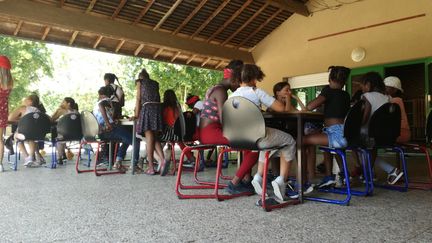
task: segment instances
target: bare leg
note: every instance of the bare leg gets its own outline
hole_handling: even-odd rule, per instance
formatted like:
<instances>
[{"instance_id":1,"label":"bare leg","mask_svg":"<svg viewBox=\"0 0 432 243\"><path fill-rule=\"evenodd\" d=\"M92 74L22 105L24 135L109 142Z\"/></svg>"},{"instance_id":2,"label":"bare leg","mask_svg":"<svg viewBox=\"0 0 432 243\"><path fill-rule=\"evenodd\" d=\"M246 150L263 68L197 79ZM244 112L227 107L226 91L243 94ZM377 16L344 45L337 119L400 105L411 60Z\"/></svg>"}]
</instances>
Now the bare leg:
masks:
<instances>
[{"instance_id":1,"label":"bare leg","mask_svg":"<svg viewBox=\"0 0 432 243\"><path fill-rule=\"evenodd\" d=\"M323 154L324 158L325 170L325 175L328 176L332 175L333 165L333 158L332 154L328 153L329 152L324 152Z\"/></svg>"},{"instance_id":2,"label":"bare leg","mask_svg":"<svg viewBox=\"0 0 432 243\"><path fill-rule=\"evenodd\" d=\"M57 145L58 157L61 158L65 155L65 143L58 143Z\"/></svg>"},{"instance_id":3,"label":"bare leg","mask_svg":"<svg viewBox=\"0 0 432 243\"><path fill-rule=\"evenodd\" d=\"M32 156L32 158L35 158L35 153L37 145L34 141L28 141L29 147L29 156Z\"/></svg>"},{"instance_id":4,"label":"bare leg","mask_svg":"<svg viewBox=\"0 0 432 243\"><path fill-rule=\"evenodd\" d=\"M165 162L165 157L164 155L162 146L160 141L156 141L155 143L155 147L156 153L160 160L160 162L161 164L164 160ZM173 147L172 149L174 149Z\"/></svg>"},{"instance_id":5,"label":"bare leg","mask_svg":"<svg viewBox=\"0 0 432 243\"><path fill-rule=\"evenodd\" d=\"M18 146L19 152L20 150L22 154L23 153L24 158L25 158L29 157L29 153L28 153L26 148L24 144L24 142L18 142Z\"/></svg>"},{"instance_id":6,"label":"bare leg","mask_svg":"<svg viewBox=\"0 0 432 243\"><path fill-rule=\"evenodd\" d=\"M288 177L290 172L290 168L292 163L292 161L286 161L281 155L280 162L280 176L283 177L285 183L286 182L288 181Z\"/></svg>"},{"instance_id":7,"label":"bare leg","mask_svg":"<svg viewBox=\"0 0 432 243\"><path fill-rule=\"evenodd\" d=\"M154 131L147 130L146 132L145 130L146 144L147 158L148 166L150 170L154 170L154 167L153 163L154 159L155 141L155 136Z\"/></svg>"},{"instance_id":8,"label":"bare leg","mask_svg":"<svg viewBox=\"0 0 432 243\"><path fill-rule=\"evenodd\" d=\"M305 178L307 179L305 180L311 182L315 177L315 173L316 157L315 146L311 145L308 146L307 145L305 150L306 152L307 165L306 170L307 174Z\"/></svg>"}]
</instances>

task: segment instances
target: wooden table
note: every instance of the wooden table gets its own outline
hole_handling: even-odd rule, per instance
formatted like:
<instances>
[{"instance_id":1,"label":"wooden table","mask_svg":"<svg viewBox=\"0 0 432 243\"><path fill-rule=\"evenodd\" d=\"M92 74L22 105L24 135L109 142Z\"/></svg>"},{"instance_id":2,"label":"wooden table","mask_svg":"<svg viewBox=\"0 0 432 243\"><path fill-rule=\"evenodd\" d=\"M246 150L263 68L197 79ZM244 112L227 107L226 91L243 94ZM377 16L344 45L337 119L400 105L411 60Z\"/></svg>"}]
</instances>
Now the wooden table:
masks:
<instances>
[{"instance_id":1,"label":"wooden table","mask_svg":"<svg viewBox=\"0 0 432 243\"><path fill-rule=\"evenodd\" d=\"M303 146L302 145L303 141L302 141L305 122L323 122L325 116L321 113L311 112L264 112L263 116L266 121L281 121L286 125L290 123L296 123L296 132L297 154L297 161L298 165L297 172L297 185L299 185L298 191L299 195L299 200L302 204L303 200L303 170L302 172L303 166L301 166L307 162L304 161L305 157L303 155L304 151L302 150Z\"/></svg>"}]
</instances>

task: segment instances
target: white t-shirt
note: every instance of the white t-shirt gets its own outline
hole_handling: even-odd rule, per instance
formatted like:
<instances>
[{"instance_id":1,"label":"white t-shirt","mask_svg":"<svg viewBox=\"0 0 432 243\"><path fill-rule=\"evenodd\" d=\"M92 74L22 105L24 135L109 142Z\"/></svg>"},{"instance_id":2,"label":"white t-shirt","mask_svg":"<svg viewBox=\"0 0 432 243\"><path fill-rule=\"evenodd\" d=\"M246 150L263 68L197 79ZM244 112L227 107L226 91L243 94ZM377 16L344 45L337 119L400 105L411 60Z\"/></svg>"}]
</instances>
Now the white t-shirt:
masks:
<instances>
[{"instance_id":1,"label":"white t-shirt","mask_svg":"<svg viewBox=\"0 0 432 243\"><path fill-rule=\"evenodd\" d=\"M368 131L369 121L372 116L376 110L386 103L389 103L390 101L390 96L377 92L367 92L362 95L370 104L371 106L370 116L369 114L368 122L364 125L362 126L361 131L362 134L368 134Z\"/></svg>"},{"instance_id":2,"label":"white t-shirt","mask_svg":"<svg viewBox=\"0 0 432 243\"><path fill-rule=\"evenodd\" d=\"M229 96L232 97L239 97L237 96L243 97L249 100L259 107L263 105L268 108L272 105L275 100L275 98L269 95L264 91L260 89L259 88L246 86L247 87L240 87L234 92Z\"/></svg>"},{"instance_id":3,"label":"white t-shirt","mask_svg":"<svg viewBox=\"0 0 432 243\"><path fill-rule=\"evenodd\" d=\"M196 116L197 126L199 126L200 120L200 114L204 107L203 106L203 102L199 100L199 101L196 102L193 108L196 109L197 109L201 112L199 113L197 113Z\"/></svg>"}]
</instances>

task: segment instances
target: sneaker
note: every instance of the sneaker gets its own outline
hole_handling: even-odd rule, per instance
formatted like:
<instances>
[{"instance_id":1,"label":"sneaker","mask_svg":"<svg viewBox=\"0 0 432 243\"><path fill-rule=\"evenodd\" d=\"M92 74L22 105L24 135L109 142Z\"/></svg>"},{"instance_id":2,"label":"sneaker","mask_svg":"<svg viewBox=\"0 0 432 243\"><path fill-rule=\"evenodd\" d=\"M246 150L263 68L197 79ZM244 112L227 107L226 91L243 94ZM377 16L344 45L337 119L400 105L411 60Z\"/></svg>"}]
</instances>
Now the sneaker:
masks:
<instances>
[{"instance_id":1,"label":"sneaker","mask_svg":"<svg viewBox=\"0 0 432 243\"><path fill-rule=\"evenodd\" d=\"M286 189L286 183L279 183L275 180L271 182L273 189L275 195L279 200L284 201L285 197L284 197Z\"/></svg>"},{"instance_id":2,"label":"sneaker","mask_svg":"<svg viewBox=\"0 0 432 243\"><path fill-rule=\"evenodd\" d=\"M262 181L257 180L259 179L254 178L251 182L252 185L256 193L256 194L261 196L262 194Z\"/></svg>"},{"instance_id":3,"label":"sneaker","mask_svg":"<svg viewBox=\"0 0 432 243\"><path fill-rule=\"evenodd\" d=\"M26 160L25 161L24 166L27 167L31 167L33 165L34 161L32 157L28 157L24 159Z\"/></svg>"},{"instance_id":4,"label":"sneaker","mask_svg":"<svg viewBox=\"0 0 432 243\"><path fill-rule=\"evenodd\" d=\"M404 173L405 172L399 172L397 168L396 168L389 174L388 175L387 180L388 184L393 185L401 178Z\"/></svg>"},{"instance_id":5,"label":"sneaker","mask_svg":"<svg viewBox=\"0 0 432 243\"><path fill-rule=\"evenodd\" d=\"M267 206L272 206L280 204L278 201L273 198L267 198L265 201ZM260 199L256 201L255 205L261 207L262 207L262 199Z\"/></svg>"},{"instance_id":6,"label":"sneaker","mask_svg":"<svg viewBox=\"0 0 432 243\"><path fill-rule=\"evenodd\" d=\"M318 188L321 188L330 186L335 184L336 183L335 176L333 175L331 176L325 176L322 180L320 184L319 183Z\"/></svg>"},{"instance_id":7,"label":"sneaker","mask_svg":"<svg viewBox=\"0 0 432 243\"><path fill-rule=\"evenodd\" d=\"M254 187L250 187L241 182L239 184L235 185L230 181L229 181L227 186L225 189L226 192L232 195L236 194L245 193L253 193L255 192L253 188Z\"/></svg>"},{"instance_id":8,"label":"sneaker","mask_svg":"<svg viewBox=\"0 0 432 243\"><path fill-rule=\"evenodd\" d=\"M0 173L3 172L4 172L3 164L1 162L0 164Z\"/></svg>"}]
</instances>

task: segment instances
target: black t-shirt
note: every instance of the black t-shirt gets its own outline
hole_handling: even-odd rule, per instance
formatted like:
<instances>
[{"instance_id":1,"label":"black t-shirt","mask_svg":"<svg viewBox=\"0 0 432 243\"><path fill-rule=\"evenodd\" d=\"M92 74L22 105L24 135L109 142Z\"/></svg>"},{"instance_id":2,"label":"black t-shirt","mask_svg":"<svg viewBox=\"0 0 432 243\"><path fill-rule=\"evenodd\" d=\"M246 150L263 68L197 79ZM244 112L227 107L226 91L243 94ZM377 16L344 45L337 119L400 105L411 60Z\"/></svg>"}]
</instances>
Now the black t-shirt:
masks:
<instances>
[{"instance_id":1,"label":"black t-shirt","mask_svg":"<svg viewBox=\"0 0 432 243\"><path fill-rule=\"evenodd\" d=\"M320 95L324 97L325 97L324 110L324 117L327 118L334 118L341 119L345 118L345 117L347 113L350 108L350 98L349 94L345 91L340 89L333 89L328 86L327 86L321 91Z\"/></svg>"}]
</instances>

